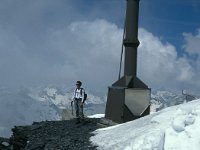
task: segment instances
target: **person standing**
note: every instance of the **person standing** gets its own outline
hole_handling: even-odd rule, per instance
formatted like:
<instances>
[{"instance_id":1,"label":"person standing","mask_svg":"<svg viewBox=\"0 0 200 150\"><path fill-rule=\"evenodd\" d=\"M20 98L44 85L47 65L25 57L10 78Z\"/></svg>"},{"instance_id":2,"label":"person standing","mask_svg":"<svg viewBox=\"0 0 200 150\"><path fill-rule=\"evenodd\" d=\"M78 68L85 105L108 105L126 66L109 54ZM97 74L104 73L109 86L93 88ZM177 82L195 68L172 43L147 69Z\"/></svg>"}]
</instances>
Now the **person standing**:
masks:
<instances>
[{"instance_id":1,"label":"person standing","mask_svg":"<svg viewBox=\"0 0 200 150\"><path fill-rule=\"evenodd\" d=\"M77 124L80 123L81 119L83 122L84 118L83 108L84 104L84 97L85 91L82 87L81 89L82 83L81 81L77 81L76 83L76 87L73 94L72 102L74 102L74 105L76 113L76 117L77 121L76 122Z\"/></svg>"}]
</instances>

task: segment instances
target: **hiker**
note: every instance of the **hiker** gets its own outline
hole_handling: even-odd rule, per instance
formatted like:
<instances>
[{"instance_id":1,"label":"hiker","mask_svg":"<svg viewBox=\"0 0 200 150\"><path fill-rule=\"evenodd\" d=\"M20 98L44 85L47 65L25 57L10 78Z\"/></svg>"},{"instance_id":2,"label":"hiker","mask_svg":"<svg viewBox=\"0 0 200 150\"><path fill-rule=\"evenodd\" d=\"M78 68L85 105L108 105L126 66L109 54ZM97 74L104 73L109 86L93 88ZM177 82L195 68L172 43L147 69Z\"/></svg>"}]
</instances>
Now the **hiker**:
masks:
<instances>
[{"instance_id":1,"label":"hiker","mask_svg":"<svg viewBox=\"0 0 200 150\"><path fill-rule=\"evenodd\" d=\"M77 121L76 122L77 124L80 123L81 120L84 121L84 115L83 111L84 101L85 90L82 88L81 87L82 83L81 81L77 81L76 84L76 89L74 91L72 100L74 100L71 102L74 102L74 106L75 108Z\"/></svg>"}]
</instances>

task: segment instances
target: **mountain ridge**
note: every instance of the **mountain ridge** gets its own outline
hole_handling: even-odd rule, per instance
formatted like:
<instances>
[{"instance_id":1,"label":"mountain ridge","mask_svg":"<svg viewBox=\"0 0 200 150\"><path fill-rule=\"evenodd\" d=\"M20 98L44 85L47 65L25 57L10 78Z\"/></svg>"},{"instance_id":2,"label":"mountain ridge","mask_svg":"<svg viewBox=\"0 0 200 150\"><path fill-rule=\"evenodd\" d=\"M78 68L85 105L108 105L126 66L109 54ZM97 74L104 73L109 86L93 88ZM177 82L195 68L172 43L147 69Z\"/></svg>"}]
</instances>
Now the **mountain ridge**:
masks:
<instances>
[{"instance_id":1,"label":"mountain ridge","mask_svg":"<svg viewBox=\"0 0 200 150\"><path fill-rule=\"evenodd\" d=\"M0 115L1 113L0 122L0 137L9 137L11 134L11 128L15 125L30 125L34 121L57 120L73 118L71 111L71 102L73 91L73 89L62 88L62 89L52 86L46 87L30 88L26 88L22 87L18 89L0 88ZM184 103L185 99L184 95L179 94L179 95L171 92L165 91L158 91L151 94L151 111L154 112L158 111L164 108L182 103ZM86 102L84 111L86 115L101 114L105 112L106 102L106 96L99 97L94 95L90 92L86 90L88 95L88 99Z\"/></svg>"}]
</instances>

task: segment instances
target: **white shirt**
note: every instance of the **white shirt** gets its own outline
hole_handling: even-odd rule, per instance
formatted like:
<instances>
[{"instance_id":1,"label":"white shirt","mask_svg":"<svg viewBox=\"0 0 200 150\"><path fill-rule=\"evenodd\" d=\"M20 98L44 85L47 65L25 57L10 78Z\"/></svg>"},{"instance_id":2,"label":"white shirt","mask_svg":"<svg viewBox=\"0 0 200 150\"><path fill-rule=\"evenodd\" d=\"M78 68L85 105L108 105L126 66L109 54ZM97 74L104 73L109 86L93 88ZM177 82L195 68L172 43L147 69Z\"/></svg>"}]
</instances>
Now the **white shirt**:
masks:
<instances>
[{"instance_id":1,"label":"white shirt","mask_svg":"<svg viewBox=\"0 0 200 150\"><path fill-rule=\"evenodd\" d=\"M82 88L79 89L77 87L74 91L73 98L72 97L73 101L76 97L76 99L81 99L82 103L83 102L85 90ZM81 93L81 89L82 89L82 95Z\"/></svg>"}]
</instances>

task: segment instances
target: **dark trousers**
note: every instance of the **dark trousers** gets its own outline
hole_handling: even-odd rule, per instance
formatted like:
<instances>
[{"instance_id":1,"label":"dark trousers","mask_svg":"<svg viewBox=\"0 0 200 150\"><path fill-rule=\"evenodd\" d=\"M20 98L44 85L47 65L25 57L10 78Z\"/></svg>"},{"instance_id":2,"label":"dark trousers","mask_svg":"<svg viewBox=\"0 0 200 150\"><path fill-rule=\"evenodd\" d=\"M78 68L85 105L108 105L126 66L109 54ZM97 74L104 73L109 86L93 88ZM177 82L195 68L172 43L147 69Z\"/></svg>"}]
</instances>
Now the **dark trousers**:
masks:
<instances>
[{"instance_id":1,"label":"dark trousers","mask_svg":"<svg viewBox=\"0 0 200 150\"><path fill-rule=\"evenodd\" d=\"M81 99L75 99L74 104L76 112L76 115L77 119L84 119L83 108L83 104L81 107L81 102L82 104Z\"/></svg>"}]
</instances>

